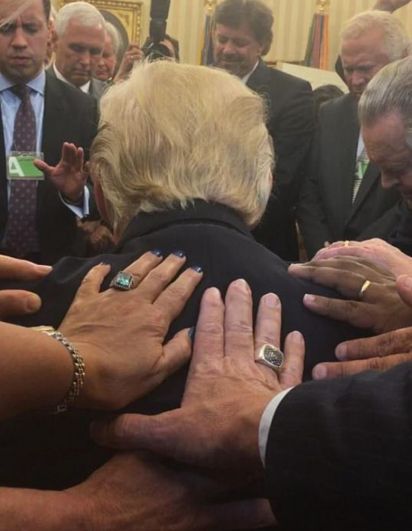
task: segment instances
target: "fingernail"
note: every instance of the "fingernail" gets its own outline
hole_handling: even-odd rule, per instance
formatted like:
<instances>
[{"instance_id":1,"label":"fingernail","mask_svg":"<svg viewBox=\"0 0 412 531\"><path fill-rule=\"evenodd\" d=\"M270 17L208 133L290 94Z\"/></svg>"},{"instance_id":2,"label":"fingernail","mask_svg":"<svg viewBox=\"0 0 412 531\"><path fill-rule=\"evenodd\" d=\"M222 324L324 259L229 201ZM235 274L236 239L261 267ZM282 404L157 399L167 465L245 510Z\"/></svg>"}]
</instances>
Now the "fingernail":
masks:
<instances>
[{"instance_id":1,"label":"fingernail","mask_svg":"<svg viewBox=\"0 0 412 531\"><path fill-rule=\"evenodd\" d=\"M181 258L185 257L185 253L183 251L179 250L175 250L172 254L180 258Z\"/></svg>"},{"instance_id":2,"label":"fingernail","mask_svg":"<svg viewBox=\"0 0 412 531\"><path fill-rule=\"evenodd\" d=\"M308 305L312 305L316 304L316 296L315 296L311 294L305 294L303 298L304 303L307 303Z\"/></svg>"},{"instance_id":3,"label":"fingernail","mask_svg":"<svg viewBox=\"0 0 412 531\"><path fill-rule=\"evenodd\" d=\"M36 268L38 272L43 273L48 273L52 271L52 266L44 265L36 265Z\"/></svg>"},{"instance_id":4,"label":"fingernail","mask_svg":"<svg viewBox=\"0 0 412 531\"><path fill-rule=\"evenodd\" d=\"M248 283L243 279L236 279L232 284L232 285L247 291L250 292L250 289Z\"/></svg>"},{"instance_id":5,"label":"fingernail","mask_svg":"<svg viewBox=\"0 0 412 531\"><path fill-rule=\"evenodd\" d=\"M213 300L221 302L222 300L220 292L217 288L213 287L212 288L208 288L205 292L204 296L206 295L209 300Z\"/></svg>"},{"instance_id":6,"label":"fingernail","mask_svg":"<svg viewBox=\"0 0 412 531\"><path fill-rule=\"evenodd\" d=\"M39 310L41 306L41 300L39 296L35 294L31 294L31 295L27 297L26 304L26 310L29 312L35 312Z\"/></svg>"},{"instance_id":7,"label":"fingernail","mask_svg":"<svg viewBox=\"0 0 412 531\"><path fill-rule=\"evenodd\" d=\"M327 370L325 366L321 365L316 365L318 366L315 366L312 372L312 376L314 380L316 380L325 379L327 376Z\"/></svg>"},{"instance_id":8,"label":"fingernail","mask_svg":"<svg viewBox=\"0 0 412 531\"><path fill-rule=\"evenodd\" d=\"M154 255L160 258L164 256L163 255L162 251L158 249L154 249L154 250L149 251Z\"/></svg>"},{"instance_id":9,"label":"fingernail","mask_svg":"<svg viewBox=\"0 0 412 531\"><path fill-rule=\"evenodd\" d=\"M341 344L337 346L335 350L335 356L340 360L346 360L347 358L347 347L345 344Z\"/></svg>"},{"instance_id":10,"label":"fingernail","mask_svg":"<svg viewBox=\"0 0 412 531\"><path fill-rule=\"evenodd\" d=\"M203 270L201 266L192 266L191 269L200 274L204 273L203 272Z\"/></svg>"},{"instance_id":11,"label":"fingernail","mask_svg":"<svg viewBox=\"0 0 412 531\"><path fill-rule=\"evenodd\" d=\"M304 341L303 335L298 331L292 331L288 336L290 340L299 345L303 343Z\"/></svg>"},{"instance_id":12,"label":"fingernail","mask_svg":"<svg viewBox=\"0 0 412 531\"><path fill-rule=\"evenodd\" d=\"M191 327L188 331L188 335L191 341L193 342L195 336L196 328L196 327L192 326L194 327Z\"/></svg>"},{"instance_id":13,"label":"fingernail","mask_svg":"<svg viewBox=\"0 0 412 531\"><path fill-rule=\"evenodd\" d=\"M278 308L280 305L280 300L278 296L276 294L272 293L267 293L263 298L263 300L265 304L268 308Z\"/></svg>"}]
</instances>

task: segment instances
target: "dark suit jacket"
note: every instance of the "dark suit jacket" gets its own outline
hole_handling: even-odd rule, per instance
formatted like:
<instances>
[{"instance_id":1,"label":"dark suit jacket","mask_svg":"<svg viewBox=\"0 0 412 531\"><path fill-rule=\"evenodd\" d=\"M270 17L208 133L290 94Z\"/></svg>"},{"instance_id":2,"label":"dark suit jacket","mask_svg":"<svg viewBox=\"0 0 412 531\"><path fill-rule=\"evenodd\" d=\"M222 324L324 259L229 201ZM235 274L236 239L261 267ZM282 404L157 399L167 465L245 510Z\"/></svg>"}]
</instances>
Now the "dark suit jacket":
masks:
<instances>
[{"instance_id":1,"label":"dark suit jacket","mask_svg":"<svg viewBox=\"0 0 412 531\"><path fill-rule=\"evenodd\" d=\"M267 491L281 529L296 531L409 531L412 526L412 462L411 458L412 438L412 363L406 363L384 373L369 372L343 379L320 382L307 382L288 393L278 408L271 427L266 456Z\"/></svg>"},{"instance_id":2,"label":"dark suit jacket","mask_svg":"<svg viewBox=\"0 0 412 531\"><path fill-rule=\"evenodd\" d=\"M298 252L294 210L301 186L302 164L308 152L314 128L314 112L312 92L310 84L303 80L267 66L265 62L261 61L247 82L247 86L265 98L268 111L267 126L274 143L276 159L274 190L263 218L259 226L254 231L255 239L286 260L298 260Z\"/></svg>"},{"instance_id":3,"label":"dark suit jacket","mask_svg":"<svg viewBox=\"0 0 412 531\"><path fill-rule=\"evenodd\" d=\"M93 78L91 78L90 83L88 94L93 97L99 102L102 96L109 86L109 83ZM48 67L47 72L51 78L57 79L53 65ZM81 92L80 89L75 89L77 90ZM71 86L68 82L67 84Z\"/></svg>"},{"instance_id":4,"label":"dark suit jacket","mask_svg":"<svg viewBox=\"0 0 412 531\"><path fill-rule=\"evenodd\" d=\"M95 100L47 74L46 79L44 111L42 149L45 161L51 165L56 165L60 161L62 145L65 141L72 142L86 149L86 157L90 146L97 131L97 105ZM82 255L85 249L85 242L83 236L76 227L76 216L62 202L54 186L46 180L38 184L37 201L37 227L39 236L40 254L40 260L44 263L53 263L63 256L72 254L77 255ZM7 221L7 185L5 167L6 163L5 156L2 123L0 119L0 166L5 170L1 172L0 187L0 233L3 234Z\"/></svg>"},{"instance_id":5,"label":"dark suit jacket","mask_svg":"<svg viewBox=\"0 0 412 531\"><path fill-rule=\"evenodd\" d=\"M305 374L307 378L314 364L321 360L332 360L335 346L339 341L360 335L354 328L315 315L306 310L302 303L303 295L308 292L330 294L331 291L288 276L286 264L254 240L246 226L233 211L225 207L197 201L195 206L168 212L139 215L133 220L115 254L100 256L92 259L66 258L57 263L49 277L34 285L25 285L41 294L43 305L38 314L20 320L24 325L46 324L59 325L85 273L94 265L101 262L110 263L114 274L149 249L160 249L166 255L180 248L187 254L187 265L201 265L204 270L204 278L182 313L172 326L170 333L196 324L201 294L207 287L216 286L224 292L231 281L238 278L246 278L253 290L255 310L260 297L269 291L274 291L279 295L283 304L282 335L299 328L306 338L307 350ZM87 428L91 417L88 413L72 412L67 415L42 418L28 415L23 420L4 423L0 443L0 484L6 483L59 488L81 480L105 459L109 453L90 442ZM186 374L185 368L171 377L155 391L127 409L152 413L178 407L183 393Z\"/></svg>"},{"instance_id":6,"label":"dark suit jacket","mask_svg":"<svg viewBox=\"0 0 412 531\"><path fill-rule=\"evenodd\" d=\"M310 258L323 246L325 241L333 242L337 240L364 239L368 237L380 237L387 239L397 220L395 204L400 200L400 195L394 190L385 190L381 187L379 169L370 163L361 184L354 203L352 205L352 193L355 171L359 129L357 114L357 103L349 93L324 104L320 109L318 129L313 143L308 171L302 189L298 207L298 218L306 249Z\"/></svg>"}]
</instances>

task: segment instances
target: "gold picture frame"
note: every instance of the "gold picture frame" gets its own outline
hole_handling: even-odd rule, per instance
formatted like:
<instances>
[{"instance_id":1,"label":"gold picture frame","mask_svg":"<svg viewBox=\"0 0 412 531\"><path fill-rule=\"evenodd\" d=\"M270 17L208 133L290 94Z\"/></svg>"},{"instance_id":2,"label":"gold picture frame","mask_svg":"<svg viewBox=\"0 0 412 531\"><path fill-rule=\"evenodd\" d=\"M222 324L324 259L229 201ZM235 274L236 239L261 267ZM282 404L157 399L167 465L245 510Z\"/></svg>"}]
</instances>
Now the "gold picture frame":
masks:
<instances>
[{"instance_id":1,"label":"gold picture frame","mask_svg":"<svg viewBox=\"0 0 412 531\"><path fill-rule=\"evenodd\" d=\"M142 26L142 1L104 0L87 0L92 4L99 9L105 18L117 28L121 36L125 48L131 42L140 43ZM75 0L60 0L61 6L70 3Z\"/></svg>"}]
</instances>

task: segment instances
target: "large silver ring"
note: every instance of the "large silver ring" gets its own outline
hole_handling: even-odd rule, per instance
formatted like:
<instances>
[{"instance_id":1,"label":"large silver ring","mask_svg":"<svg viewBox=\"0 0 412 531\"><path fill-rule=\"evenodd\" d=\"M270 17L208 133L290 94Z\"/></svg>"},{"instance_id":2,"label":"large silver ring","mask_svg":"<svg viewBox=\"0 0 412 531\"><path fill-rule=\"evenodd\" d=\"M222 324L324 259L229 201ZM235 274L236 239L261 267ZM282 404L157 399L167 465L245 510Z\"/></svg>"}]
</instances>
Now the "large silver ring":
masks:
<instances>
[{"instance_id":1,"label":"large silver ring","mask_svg":"<svg viewBox=\"0 0 412 531\"><path fill-rule=\"evenodd\" d=\"M109 287L119 290L123 291L127 291L133 289L136 285L136 283L133 274L129 273L125 271L119 271L111 281Z\"/></svg>"},{"instance_id":2,"label":"large silver ring","mask_svg":"<svg viewBox=\"0 0 412 531\"><path fill-rule=\"evenodd\" d=\"M365 280L360 289L358 295L358 300L362 300L363 297L367 289L371 286L371 282L369 280Z\"/></svg>"},{"instance_id":3,"label":"large silver ring","mask_svg":"<svg viewBox=\"0 0 412 531\"><path fill-rule=\"evenodd\" d=\"M255 360L258 363L260 363L276 371L280 371L283 367L285 358L284 353L279 349L273 345L269 344L264 344L260 349Z\"/></svg>"}]
</instances>

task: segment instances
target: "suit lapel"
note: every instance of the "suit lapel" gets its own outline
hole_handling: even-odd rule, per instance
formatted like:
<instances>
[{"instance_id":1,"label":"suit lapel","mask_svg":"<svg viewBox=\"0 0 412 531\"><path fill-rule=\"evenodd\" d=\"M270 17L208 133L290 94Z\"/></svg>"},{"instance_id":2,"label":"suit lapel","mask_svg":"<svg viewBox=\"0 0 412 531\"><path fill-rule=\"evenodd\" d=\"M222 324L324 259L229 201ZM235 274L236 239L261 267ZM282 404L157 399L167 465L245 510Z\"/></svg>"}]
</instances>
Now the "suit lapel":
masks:
<instances>
[{"instance_id":1,"label":"suit lapel","mask_svg":"<svg viewBox=\"0 0 412 531\"><path fill-rule=\"evenodd\" d=\"M336 123L336 127L340 129L341 133L339 136L343 145L331 146L331 152L326 156L333 157L336 147L336 152L340 154L339 159L340 163L337 167L337 173L334 178L337 186L335 192L338 196L336 203L336 207L340 212L340 218L343 226L347 217L347 213L352 209L352 196L356 159L356 155L359 137L359 128L357 116L357 103L348 95L342 110L341 119L341 123Z\"/></svg>"},{"instance_id":2,"label":"suit lapel","mask_svg":"<svg viewBox=\"0 0 412 531\"><path fill-rule=\"evenodd\" d=\"M61 152L62 143L66 140L64 132L65 130L65 117L66 113L64 96L60 93L58 85L60 81L48 75L46 77L45 102L43 124L43 134L42 145L45 161L50 164L56 164L59 160L54 160L55 154Z\"/></svg>"},{"instance_id":3,"label":"suit lapel","mask_svg":"<svg viewBox=\"0 0 412 531\"><path fill-rule=\"evenodd\" d=\"M363 202L368 195L371 189L378 179L380 179L380 172L378 167L372 163L369 163L368 167L360 185L359 190L357 194L350 213L345 223L348 224L352 218L357 212L361 206Z\"/></svg>"}]
</instances>

